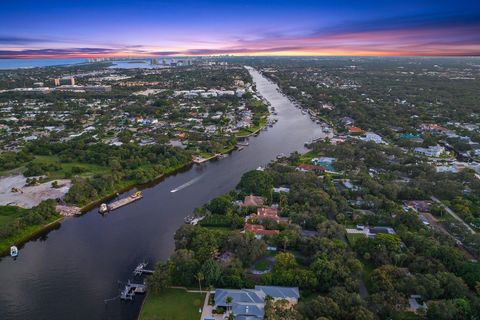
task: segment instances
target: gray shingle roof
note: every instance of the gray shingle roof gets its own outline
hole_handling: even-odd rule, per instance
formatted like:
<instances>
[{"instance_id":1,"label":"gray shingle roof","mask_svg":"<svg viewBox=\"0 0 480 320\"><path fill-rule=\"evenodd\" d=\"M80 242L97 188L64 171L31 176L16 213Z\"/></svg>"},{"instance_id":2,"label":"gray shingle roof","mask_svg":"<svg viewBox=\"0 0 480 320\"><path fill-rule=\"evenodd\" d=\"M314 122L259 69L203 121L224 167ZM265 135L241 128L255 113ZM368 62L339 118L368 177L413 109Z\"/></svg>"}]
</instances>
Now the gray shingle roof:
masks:
<instances>
[{"instance_id":1,"label":"gray shingle roof","mask_svg":"<svg viewBox=\"0 0 480 320\"><path fill-rule=\"evenodd\" d=\"M231 307L231 308L236 320L258 320L263 319L264 315L265 297L270 296L276 300L281 299L299 299L300 296L298 288L294 287L261 286L260 286L256 286L255 289L215 289L215 308L220 307ZM227 305L226 301L227 297L232 297L232 303Z\"/></svg>"},{"instance_id":2,"label":"gray shingle roof","mask_svg":"<svg viewBox=\"0 0 480 320\"><path fill-rule=\"evenodd\" d=\"M254 289L263 291L266 295L270 296L275 299L299 299L300 295L299 294L299 289L295 287L290 287L268 286L260 286L256 285Z\"/></svg>"},{"instance_id":3,"label":"gray shingle roof","mask_svg":"<svg viewBox=\"0 0 480 320\"><path fill-rule=\"evenodd\" d=\"M243 317L255 319L263 319L264 315L264 303L237 303L233 305L232 310L233 314L234 314L236 319L239 319L239 317Z\"/></svg>"}]
</instances>

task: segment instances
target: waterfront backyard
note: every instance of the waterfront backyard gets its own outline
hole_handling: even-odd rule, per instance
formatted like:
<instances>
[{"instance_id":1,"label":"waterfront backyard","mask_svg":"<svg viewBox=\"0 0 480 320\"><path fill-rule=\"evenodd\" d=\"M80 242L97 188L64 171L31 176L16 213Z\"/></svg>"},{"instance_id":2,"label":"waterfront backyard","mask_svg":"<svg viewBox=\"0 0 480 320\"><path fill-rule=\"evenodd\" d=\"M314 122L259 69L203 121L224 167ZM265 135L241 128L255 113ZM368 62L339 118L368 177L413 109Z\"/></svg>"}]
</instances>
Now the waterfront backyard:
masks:
<instances>
[{"instance_id":1,"label":"waterfront backyard","mask_svg":"<svg viewBox=\"0 0 480 320\"><path fill-rule=\"evenodd\" d=\"M140 316L140 320L188 320L199 319L201 315L199 311L203 305L205 297L205 293L188 292L183 289L169 288L158 294L149 293L145 299Z\"/></svg>"}]
</instances>

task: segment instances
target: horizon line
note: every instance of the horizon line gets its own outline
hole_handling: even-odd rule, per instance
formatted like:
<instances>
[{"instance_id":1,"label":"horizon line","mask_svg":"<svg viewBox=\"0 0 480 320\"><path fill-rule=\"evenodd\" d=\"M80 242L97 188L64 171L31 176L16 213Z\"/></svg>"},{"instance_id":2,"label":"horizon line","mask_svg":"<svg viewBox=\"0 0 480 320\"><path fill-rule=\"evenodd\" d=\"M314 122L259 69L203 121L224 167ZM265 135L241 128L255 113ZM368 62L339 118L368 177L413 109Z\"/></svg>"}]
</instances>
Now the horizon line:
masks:
<instances>
[{"instance_id":1,"label":"horizon line","mask_svg":"<svg viewBox=\"0 0 480 320\"><path fill-rule=\"evenodd\" d=\"M375 57L381 58L383 57L400 58L416 57L420 58L423 57L454 58L467 57L473 58L480 57L480 54L471 54L467 53L463 54L443 54L439 53L435 54L403 54L393 53L391 54L197 54L182 54L160 55L115 55L111 56L107 55L98 56L70 55L49 55L27 56L14 56L4 57L0 56L0 60L13 60L18 59L22 60L35 59L117 59L140 59L163 58L178 58L182 57L195 58L231 58L249 57L253 58L258 57L320 57Z\"/></svg>"}]
</instances>

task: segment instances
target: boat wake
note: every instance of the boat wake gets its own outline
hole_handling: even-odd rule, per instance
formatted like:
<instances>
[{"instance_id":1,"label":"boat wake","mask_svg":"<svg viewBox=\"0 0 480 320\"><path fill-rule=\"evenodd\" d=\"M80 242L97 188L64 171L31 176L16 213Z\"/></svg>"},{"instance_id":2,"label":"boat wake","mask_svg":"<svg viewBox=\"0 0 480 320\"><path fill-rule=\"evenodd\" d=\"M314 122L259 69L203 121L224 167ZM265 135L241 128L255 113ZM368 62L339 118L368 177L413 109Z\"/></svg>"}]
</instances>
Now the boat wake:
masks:
<instances>
[{"instance_id":1,"label":"boat wake","mask_svg":"<svg viewBox=\"0 0 480 320\"><path fill-rule=\"evenodd\" d=\"M203 176L201 176L194 178L187 182L174 189L170 190L171 193L174 193L190 186L198 181Z\"/></svg>"}]
</instances>

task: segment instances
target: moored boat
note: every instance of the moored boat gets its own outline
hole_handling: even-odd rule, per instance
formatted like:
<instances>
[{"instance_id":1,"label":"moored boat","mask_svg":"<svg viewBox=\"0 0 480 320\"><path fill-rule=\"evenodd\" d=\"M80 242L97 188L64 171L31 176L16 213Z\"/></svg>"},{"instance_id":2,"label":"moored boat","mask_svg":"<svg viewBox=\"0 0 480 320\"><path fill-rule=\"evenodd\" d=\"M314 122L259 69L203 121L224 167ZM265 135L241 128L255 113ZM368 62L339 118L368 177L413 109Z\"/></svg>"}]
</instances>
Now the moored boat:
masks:
<instances>
[{"instance_id":1,"label":"moored boat","mask_svg":"<svg viewBox=\"0 0 480 320\"><path fill-rule=\"evenodd\" d=\"M102 213L104 213L108 211L108 205L106 203L102 203L99 208L99 212Z\"/></svg>"},{"instance_id":2,"label":"moored boat","mask_svg":"<svg viewBox=\"0 0 480 320\"><path fill-rule=\"evenodd\" d=\"M10 249L10 256L13 257L17 257L18 255L18 248L15 246L11 246Z\"/></svg>"}]
</instances>

